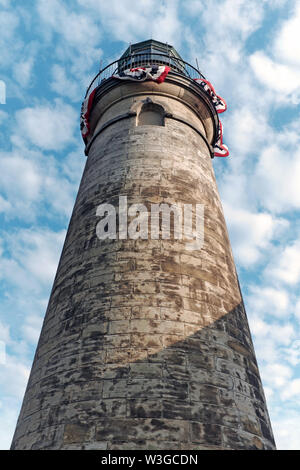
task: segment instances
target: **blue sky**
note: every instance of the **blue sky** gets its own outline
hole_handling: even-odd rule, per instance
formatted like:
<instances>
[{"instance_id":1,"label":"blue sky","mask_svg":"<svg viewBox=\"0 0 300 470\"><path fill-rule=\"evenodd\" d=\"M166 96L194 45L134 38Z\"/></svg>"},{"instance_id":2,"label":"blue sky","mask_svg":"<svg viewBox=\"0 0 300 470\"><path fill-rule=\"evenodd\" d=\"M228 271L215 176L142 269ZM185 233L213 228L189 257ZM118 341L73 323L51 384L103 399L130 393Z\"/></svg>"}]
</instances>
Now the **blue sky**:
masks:
<instances>
[{"instance_id":1,"label":"blue sky","mask_svg":"<svg viewBox=\"0 0 300 470\"><path fill-rule=\"evenodd\" d=\"M292 0L109 0L0 0L0 79L6 86L6 103L0 104L0 419L0 449L9 448L68 223L81 176L85 159L79 128L80 107L87 85L98 70L100 62L107 64L120 56L129 43L152 38L174 45L185 60L194 65L196 57L202 72L228 104L228 111L222 115L224 139L230 150L230 158L213 161L246 306L277 445L281 449L300 449L300 224L299 220L300 200L300 3Z\"/></svg>"}]
</instances>

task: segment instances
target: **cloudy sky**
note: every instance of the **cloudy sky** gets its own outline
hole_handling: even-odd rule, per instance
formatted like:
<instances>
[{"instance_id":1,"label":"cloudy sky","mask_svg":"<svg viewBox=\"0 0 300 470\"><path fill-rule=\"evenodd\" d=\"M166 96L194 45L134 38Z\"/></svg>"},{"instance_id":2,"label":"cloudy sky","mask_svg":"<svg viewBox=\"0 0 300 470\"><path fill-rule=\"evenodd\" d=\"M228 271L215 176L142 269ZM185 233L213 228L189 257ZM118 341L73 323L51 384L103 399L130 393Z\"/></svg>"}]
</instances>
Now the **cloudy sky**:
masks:
<instances>
[{"instance_id":1,"label":"cloudy sky","mask_svg":"<svg viewBox=\"0 0 300 470\"><path fill-rule=\"evenodd\" d=\"M277 445L281 449L300 449L300 223L299 219L300 203L300 2L295 0L27 0L0 0L0 301L0 449L9 448L68 223L85 161L79 127L80 106L87 86L99 68L100 62L105 65L119 57L130 43L152 38L174 45L184 59L194 65L196 57L202 72L228 104L228 111L222 116L224 139L230 150L230 158L213 161L230 234Z\"/></svg>"}]
</instances>

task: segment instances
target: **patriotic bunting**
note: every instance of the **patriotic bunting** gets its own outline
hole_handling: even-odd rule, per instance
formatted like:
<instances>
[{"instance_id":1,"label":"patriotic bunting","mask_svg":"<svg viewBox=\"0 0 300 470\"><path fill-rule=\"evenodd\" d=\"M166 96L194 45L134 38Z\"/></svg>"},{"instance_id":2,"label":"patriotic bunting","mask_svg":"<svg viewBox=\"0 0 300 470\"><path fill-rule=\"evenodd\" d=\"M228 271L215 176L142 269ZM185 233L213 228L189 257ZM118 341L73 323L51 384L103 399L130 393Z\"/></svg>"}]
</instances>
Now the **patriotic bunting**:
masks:
<instances>
[{"instance_id":1,"label":"patriotic bunting","mask_svg":"<svg viewBox=\"0 0 300 470\"><path fill-rule=\"evenodd\" d=\"M208 81L204 79L194 79L197 84L202 88L209 97L216 110L218 114L222 113L227 110L227 105L224 99L217 95L212 84ZM219 157L226 157L230 154L228 148L223 142L223 127L221 121L219 120L218 138L214 146L214 156Z\"/></svg>"},{"instance_id":2,"label":"patriotic bunting","mask_svg":"<svg viewBox=\"0 0 300 470\"><path fill-rule=\"evenodd\" d=\"M227 105L224 99L217 95L212 85L209 81L202 79L194 79L194 81L196 81L198 85L202 87L204 91L208 94L217 112L221 113L227 110Z\"/></svg>"},{"instance_id":3,"label":"patriotic bunting","mask_svg":"<svg viewBox=\"0 0 300 470\"><path fill-rule=\"evenodd\" d=\"M229 151L227 146L224 144L223 143L223 127L221 121L219 121L219 130L218 139L215 144L214 147L214 156L219 157L226 157L229 155Z\"/></svg>"},{"instance_id":4,"label":"patriotic bunting","mask_svg":"<svg viewBox=\"0 0 300 470\"><path fill-rule=\"evenodd\" d=\"M122 80L129 80L141 82L147 80L152 80L162 84L170 70L170 67L154 65L150 67L138 67L125 70L112 76L114 78ZM87 137L90 132L90 126L89 119L95 94L97 87L89 92L82 104L80 124L81 131L84 142L87 143ZM218 114L222 113L227 110L227 105L224 99L217 95L211 83L204 79L193 79L204 91L209 97ZM214 156L219 157L227 157L229 153L228 147L223 142L223 127L221 122L219 119L218 137L214 147Z\"/></svg>"},{"instance_id":5,"label":"patriotic bunting","mask_svg":"<svg viewBox=\"0 0 300 470\"><path fill-rule=\"evenodd\" d=\"M87 137L90 132L90 125L89 120L90 112L92 107L95 94L97 88L96 88L88 94L83 102L81 107L80 126L82 137L85 143L87 143Z\"/></svg>"},{"instance_id":6,"label":"patriotic bunting","mask_svg":"<svg viewBox=\"0 0 300 470\"><path fill-rule=\"evenodd\" d=\"M151 80L155 81L158 83L162 83L165 79L170 70L171 67L154 65L150 67L139 67L128 69L117 74L113 74L113 78L124 80L140 81Z\"/></svg>"}]
</instances>

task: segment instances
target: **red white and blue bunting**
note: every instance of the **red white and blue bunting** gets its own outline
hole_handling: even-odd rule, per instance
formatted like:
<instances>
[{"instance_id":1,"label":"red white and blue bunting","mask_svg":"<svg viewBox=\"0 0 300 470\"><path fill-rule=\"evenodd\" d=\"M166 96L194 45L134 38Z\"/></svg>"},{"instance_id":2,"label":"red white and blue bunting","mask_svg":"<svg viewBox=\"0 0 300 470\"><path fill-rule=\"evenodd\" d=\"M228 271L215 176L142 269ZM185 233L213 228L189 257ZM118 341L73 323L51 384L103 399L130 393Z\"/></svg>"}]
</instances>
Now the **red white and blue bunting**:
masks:
<instances>
[{"instance_id":1,"label":"red white and blue bunting","mask_svg":"<svg viewBox=\"0 0 300 470\"><path fill-rule=\"evenodd\" d=\"M229 156L229 150L227 146L223 143L223 127L221 121L219 121L219 123L218 138L214 146L214 156L219 157L225 157Z\"/></svg>"},{"instance_id":2,"label":"red white and blue bunting","mask_svg":"<svg viewBox=\"0 0 300 470\"><path fill-rule=\"evenodd\" d=\"M91 91L88 94L83 102L81 107L80 126L82 137L85 143L87 143L87 137L90 132L90 124L89 120L90 114L93 104L93 102L95 94L97 88L96 88Z\"/></svg>"},{"instance_id":3,"label":"red white and blue bunting","mask_svg":"<svg viewBox=\"0 0 300 470\"><path fill-rule=\"evenodd\" d=\"M197 84L202 88L209 97L218 114L222 113L227 110L227 105L224 99L217 95L212 84L208 81L204 79L194 79ZM230 154L228 148L223 142L223 127L221 121L219 120L218 138L214 146L214 156L219 157L226 157Z\"/></svg>"},{"instance_id":4,"label":"red white and blue bunting","mask_svg":"<svg viewBox=\"0 0 300 470\"><path fill-rule=\"evenodd\" d=\"M124 80L140 81L151 80L155 81L158 83L162 83L165 79L170 70L171 67L154 65L150 67L139 67L128 69L119 73L113 75L113 78Z\"/></svg>"},{"instance_id":5,"label":"red white and blue bunting","mask_svg":"<svg viewBox=\"0 0 300 470\"><path fill-rule=\"evenodd\" d=\"M152 80L158 83L162 83L165 79L170 70L170 67L154 65L150 67L139 67L128 69L112 76L114 78L122 80L128 80L141 82L147 80ZM97 87L89 92L82 104L80 126L83 139L86 144L87 142L87 138L90 132L90 124L89 120L95 94ZM204 79L193 79L204 91L209 97L218 114L222 113L227 110L227 105L224 99L217 95L211 83ZM229 153L228 147L223 142L223 127L221 122L219 119L218 137L214 146L214 156L219 157L227 157Z\"/></svg>"}]
</instances>

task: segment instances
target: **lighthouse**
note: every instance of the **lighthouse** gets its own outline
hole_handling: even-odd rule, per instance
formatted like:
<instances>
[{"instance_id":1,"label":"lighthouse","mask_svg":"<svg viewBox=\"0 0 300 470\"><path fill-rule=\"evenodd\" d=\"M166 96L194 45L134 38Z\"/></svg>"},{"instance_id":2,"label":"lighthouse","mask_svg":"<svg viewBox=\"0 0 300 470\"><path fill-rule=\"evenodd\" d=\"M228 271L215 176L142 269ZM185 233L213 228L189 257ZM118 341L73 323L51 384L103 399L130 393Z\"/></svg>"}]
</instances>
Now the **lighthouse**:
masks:
<instances>
[{"instance_id":1,"label":"lighthouse","mask_svg":"<svg viewBox=\"0 0 300 470\"><path fill-rule=\"evenodd\" d=\"M228 156L228 150L224 143L220 115L227 105L199 70L184 61L171 45L152 40L130 45L120 59L101 70L89 87L81 111L81 127L87 160L66 237L11 448L16 449L86 449L103 450L142 449L173 450L276 449L263 390L211 159Z\"/></svg>"}]
</instances>

